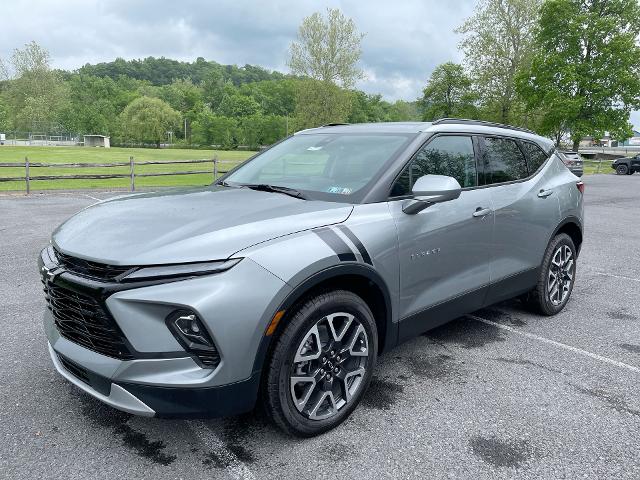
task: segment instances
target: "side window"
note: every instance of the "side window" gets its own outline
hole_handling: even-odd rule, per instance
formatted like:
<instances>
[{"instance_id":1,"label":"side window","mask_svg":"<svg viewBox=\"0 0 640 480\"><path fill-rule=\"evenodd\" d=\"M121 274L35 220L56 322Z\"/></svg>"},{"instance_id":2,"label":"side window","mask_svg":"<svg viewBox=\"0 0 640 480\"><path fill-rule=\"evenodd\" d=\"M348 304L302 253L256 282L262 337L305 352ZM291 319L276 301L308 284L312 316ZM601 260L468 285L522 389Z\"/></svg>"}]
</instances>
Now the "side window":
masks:
<instances>
[{"instance_id":1,"label":"side window","mask_svg":"<svg viewBox=\"0 0 640 480\"><path fill-rule=\"evenodd\" d=\"M529 142L523 142L522 144L525 151L527 153L530 173L536 172L546 160L548 156L541 148L534 144Z\"/></svg>"},{"instance_id":2,"label":"side window","mask_svg":"<svg viewBox=\"0 0 640 480\"><path fill-rule=\"evenodd\" d=\"M391 192L392 197L410 194L414 183L419 177L429 174L446 175L455 178L462 187L472 187L477 185L476 165L472 140L470 136L438 136L419 151L411 162L404 170L394 185Z\"/></svg>"},{"instance_id":3,"label":"side window","mask_svg":"<svg viewBox=\"0 0 640 480\"><path fill-rule=\"evenodd\" d=\"M517 144L514 140L502 138L486 137L484 141L485 146L484 157L485 171L490 173L490 183L498 183L511 181L521 179L528 176L527 166L525 158Z\"/></svg>"}]
</instances>

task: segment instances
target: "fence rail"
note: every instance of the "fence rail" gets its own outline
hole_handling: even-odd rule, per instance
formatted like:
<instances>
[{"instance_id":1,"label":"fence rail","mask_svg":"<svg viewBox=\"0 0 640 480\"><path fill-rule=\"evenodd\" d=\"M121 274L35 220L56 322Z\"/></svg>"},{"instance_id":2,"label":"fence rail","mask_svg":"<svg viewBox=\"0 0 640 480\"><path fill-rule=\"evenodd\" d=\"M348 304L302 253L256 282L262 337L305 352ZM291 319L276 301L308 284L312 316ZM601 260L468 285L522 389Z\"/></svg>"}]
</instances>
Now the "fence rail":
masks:
<instances>
[{"instance_id":1,"label":"fence rail","mask_svg":"<svg viewBox=\"0 0 640 480\"><path fill-rule=\"evenodd\" d=\"M177 160L159 161L135 161L131 155L128 162L100 163L52 163L30 162L28 157L24 158L24 163L0 163L0 168L24 168L25 176L13 177L0 177L0 182L8 182L23 181L25 185L25 190L28 195L31 190L31 181L44 180L54 181L59 180L94 179L109 179L130 178L130 191L136 191L135 179L145 177L156 177L207 174L212 175L212 180L216 180L221 175L227 173L228 169L220 169L223 165L228 164L237 165L238 161L218 159L216 155L211 159ZM30 168L112 168L114 167L129 167L129 173L96 174L34 175L30 172ZM211 164L213 168L206 170L198 170L136 173L136 166L159 165L184 165L187 164Z\"/></svg>"}]
</instances>

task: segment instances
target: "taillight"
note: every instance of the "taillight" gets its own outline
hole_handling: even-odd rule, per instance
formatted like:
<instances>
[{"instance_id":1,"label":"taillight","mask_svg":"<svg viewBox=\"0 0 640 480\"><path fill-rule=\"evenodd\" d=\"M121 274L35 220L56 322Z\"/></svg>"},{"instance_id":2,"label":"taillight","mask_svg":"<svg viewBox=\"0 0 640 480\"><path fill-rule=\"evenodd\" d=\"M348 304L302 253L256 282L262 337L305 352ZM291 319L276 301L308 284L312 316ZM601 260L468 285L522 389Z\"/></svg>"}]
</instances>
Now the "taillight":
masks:
<instances>
[{"instance_id":1,"label":"taillight","mask_svg":"<svg viewBox=\"0 0 640 480\"><path fill-rule=\"evenodd\" d=\"M585 185L584 182L580 181L575 183L579 191L583 194L584 194Z\"/></svg>"}]
</instances>

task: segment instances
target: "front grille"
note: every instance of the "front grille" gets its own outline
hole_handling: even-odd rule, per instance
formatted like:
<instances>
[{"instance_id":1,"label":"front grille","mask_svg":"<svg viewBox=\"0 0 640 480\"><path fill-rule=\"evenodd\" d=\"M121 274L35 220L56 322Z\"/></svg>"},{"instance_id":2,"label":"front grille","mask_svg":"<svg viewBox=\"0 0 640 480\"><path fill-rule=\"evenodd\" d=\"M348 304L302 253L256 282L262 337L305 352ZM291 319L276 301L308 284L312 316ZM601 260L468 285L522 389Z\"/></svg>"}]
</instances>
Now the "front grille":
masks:
<instances>
[{"instance_id":1,"label":"front grille","mask_svg":"<svg viewBox=\"0 0 640 480\"><path fill-rule=\"evenodd\" d=\"M54 284L47 280L43 280L45 295L48 307L52 312L57 329L62 336L75 343L101 354L124 360L132 359L133 357L126 345L124 336L102 302L89 295L83 294Z\"/></svg>"},{"instance_id":2,"label":"front grille","mask_svg":"<svg viewBox=\"0 0 640 480\"><path fill-rule=\"evenodd\" d=\"M110 281L115 280L120 276L132 269L130 266L117 266L99 263L90 261L64 254L55 249L55 254L60 265L71 272L83 276L104 281Z\"/></svg>"}]
</instances>

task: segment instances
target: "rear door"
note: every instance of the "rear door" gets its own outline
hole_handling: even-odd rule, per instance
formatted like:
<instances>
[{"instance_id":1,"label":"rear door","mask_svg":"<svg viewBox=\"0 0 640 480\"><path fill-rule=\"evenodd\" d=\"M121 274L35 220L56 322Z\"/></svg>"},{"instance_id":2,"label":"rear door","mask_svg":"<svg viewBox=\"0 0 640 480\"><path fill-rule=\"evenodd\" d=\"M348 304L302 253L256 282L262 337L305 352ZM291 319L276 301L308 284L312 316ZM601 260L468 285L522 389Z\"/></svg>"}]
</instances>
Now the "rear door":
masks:
<instances>
[{"instance_id":1,"label":"rear door","mask_svg":"<svg viewBox=\"0 0 640 480\"><path fill-rule=\"evenodd\" d=\"M481 307L486 294L490 278L489 266L493 224L490 194L488 189L478 189L478 172L473 138L469 135L440 135L435 137L415 155L393 186L389 206L397 228L399 247L400 287L400 324L399 333L401 340L406 339L436 326L458 315ZM455 177L463 188L460 197L454 200L432 205L416 214L410 215L403 212L402 207L417 178L428 173Z\"/></svg>"},{"instance_id":2,"label":"rear door","mask_svg":"<svg viewBox=\"0 0 640 480\"><path fill-rule=\"evenodd\" d=\"M640 171L640 155L636 155L635 157L632 157L631 162L631 167L632 171Z\"/></svg>"},{"instance_id":3,"label":"rear door","mask_svg":"<svg viewBox=\"0 0 640 480\"><path fill-rule=\"evenodd\" d=\"M559 222L559 194L556 190L557 184L554 179L554 169L548 168L548 164L540 168L547 156L535 143L521 141L513 138L486 136L481 139L482 155L485 173L484 181L491 196L491 200L495 214L495 223L493 235L491 270L491 284L487 301L491 303L509 298L525 291L535 284L542 257L552 233Z\"/></svg>"}]
</instances>

